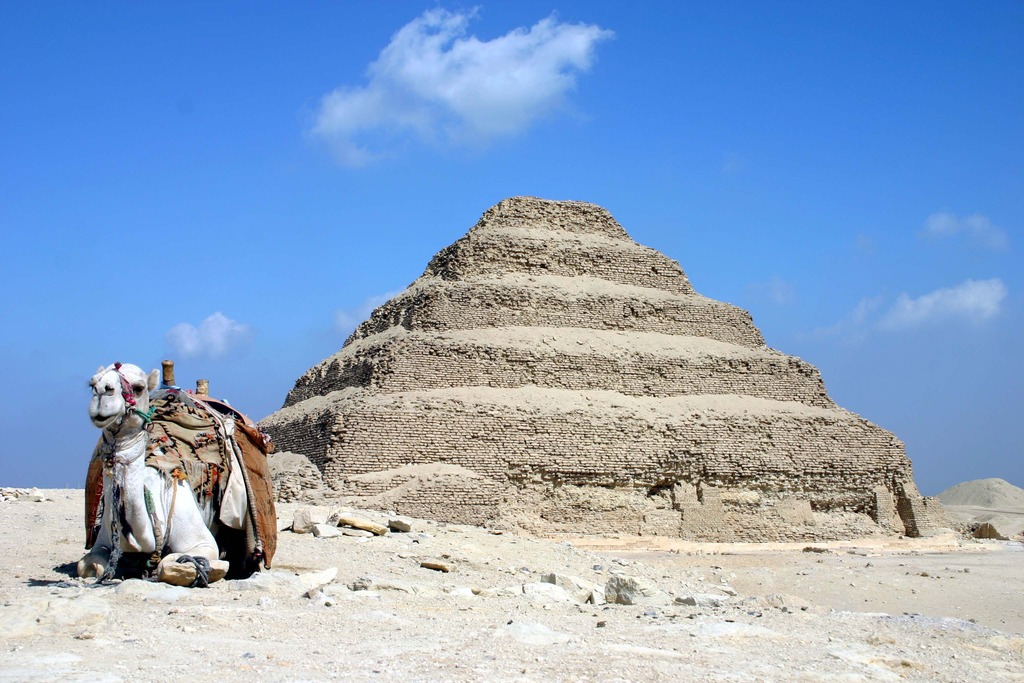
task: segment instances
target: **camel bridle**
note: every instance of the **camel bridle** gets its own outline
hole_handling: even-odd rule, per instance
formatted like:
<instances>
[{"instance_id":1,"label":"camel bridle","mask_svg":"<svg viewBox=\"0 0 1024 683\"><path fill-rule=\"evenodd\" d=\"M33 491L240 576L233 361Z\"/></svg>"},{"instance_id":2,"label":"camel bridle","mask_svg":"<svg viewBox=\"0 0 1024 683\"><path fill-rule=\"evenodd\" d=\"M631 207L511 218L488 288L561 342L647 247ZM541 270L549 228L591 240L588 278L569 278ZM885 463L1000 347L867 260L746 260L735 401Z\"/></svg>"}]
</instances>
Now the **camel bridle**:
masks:
<instances>
[{"instance_id":1,"label":"camel bridle","mask_svg":"<svg viewBox=\"0 0 1024 683\"><path fill-rule=\"evenodd\" d=\"M152 422L153 408L151 407L146 411L139 410L137 404L131 384L121 371L122 363L117 361L113 365L113 371L117 374L121 387L121 395L124 402L124 409L117 423L117 427L113 433L119 432L126 418L133 412L140 417L147 426Z\"/></svg>"}]
</instances>

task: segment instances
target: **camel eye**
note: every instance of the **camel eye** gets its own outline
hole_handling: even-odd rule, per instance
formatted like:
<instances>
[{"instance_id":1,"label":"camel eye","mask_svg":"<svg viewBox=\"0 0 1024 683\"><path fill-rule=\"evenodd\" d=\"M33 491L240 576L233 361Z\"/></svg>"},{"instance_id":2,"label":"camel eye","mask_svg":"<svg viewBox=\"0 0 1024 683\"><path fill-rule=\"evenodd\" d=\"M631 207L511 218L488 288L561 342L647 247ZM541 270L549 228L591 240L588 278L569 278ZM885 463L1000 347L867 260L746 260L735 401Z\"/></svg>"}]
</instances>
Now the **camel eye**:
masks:
<instances>
[{"instance_id":1,"label":"camel eye","mask_svg":"<svg viewBox=\"0 0 1024 683\"><path fill-rule=\"evenodd\" d=\"M141 395L145 389L145 386L141 385L134 385L133 388L135 394L137 395Z\"/></svg>"}]
</instances>

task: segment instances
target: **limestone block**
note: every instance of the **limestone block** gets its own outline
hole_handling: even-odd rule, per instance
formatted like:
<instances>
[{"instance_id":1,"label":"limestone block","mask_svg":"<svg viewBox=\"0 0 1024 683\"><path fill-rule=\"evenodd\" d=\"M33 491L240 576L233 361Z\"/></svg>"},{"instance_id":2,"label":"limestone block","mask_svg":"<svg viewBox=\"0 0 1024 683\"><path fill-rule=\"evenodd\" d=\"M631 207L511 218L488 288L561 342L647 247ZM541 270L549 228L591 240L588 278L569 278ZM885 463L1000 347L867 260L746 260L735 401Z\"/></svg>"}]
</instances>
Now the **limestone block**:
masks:
<instances>
[{"instance_id":1,"label":"limestone block","mask_svg":"<svg viewBox=\"0 0 1024 683\"><path fill-rule=\"evenodd\" d=\"M315 524L312 529L313 535L318 538L333 538L343 536L343 532L333 525L324 523L325 524Z\"/></svg>"},{"instance_id":2,"label":"limestone block","mask_svg":"<svg viewBox=\"0 0 1024 683\"><path fill-rule=\"evenodd\" d=\"M591 602L594 592L598 587L577 577L555 573L549 573L542 576L541 581L545 583L552 584L560 587L576 602L581 604Z\"/></svg>"},{"instance_id":3,"label":"limestone block","mask_svg":"<svg viewBox=\"0 0 1024 683\"><path fill-rule=\"evenodd\" d=\"M392 531L403 533L411 532L412 528L412 523L410 519L391 517L388 522L388 528Z\"/></svg>"},{"instance_id":4,"label":"limestone block","mask_svg":"<svg viewBox=\"0 0 1024 683\"><path fill-rule=\"evenodd\" d=\"M330 508L321 506L298 507L294 514L291 528L294 533L310 533L317 524L323 524L327 523L330 513Z\"/></svg>"},{"instance_id":5,"label":"limestone block","mask_svg":"<svg viewBox=\"0 0 1024 683\"><path fill-rule=\"evenodd\" d=\"M606 601L611 604L636 605L663 605L670 602L670 598L665 592L658 589L655 583L647 579L641 577L620 575L611 577L605 585L604 590Z\"/></svg>"},{"instance_id":6,"label":"limestone block","mask_svg":"<svg viewBox=\"0 0 1024 683\"><path fill-rule=\"evenodd\" d=\"M173 559L174 555L168 555L160 564L158 568L158 579L162 582L178 586L191 586L196 579L197 574L195 566L191 563L179 563L175 561L167 561L168 557ZM226 575L229 568L229 563L222 560L212 560L210 564L210 569L208 577L208 583L213 583L221 579Z\"/></svg>"},{"instance_id":7,"label":"limestone block","mask_svg":"<svg viewBox=\"0 0 1024 683\"><path fill-rule=\"evenodd\" d=\"M347 526L371 532L375 535L383 535L388 533L388 527L373 521L363 516L352 513L344 513L337 516L337 524L340 526Z\"/></svg>"}]
</instances>

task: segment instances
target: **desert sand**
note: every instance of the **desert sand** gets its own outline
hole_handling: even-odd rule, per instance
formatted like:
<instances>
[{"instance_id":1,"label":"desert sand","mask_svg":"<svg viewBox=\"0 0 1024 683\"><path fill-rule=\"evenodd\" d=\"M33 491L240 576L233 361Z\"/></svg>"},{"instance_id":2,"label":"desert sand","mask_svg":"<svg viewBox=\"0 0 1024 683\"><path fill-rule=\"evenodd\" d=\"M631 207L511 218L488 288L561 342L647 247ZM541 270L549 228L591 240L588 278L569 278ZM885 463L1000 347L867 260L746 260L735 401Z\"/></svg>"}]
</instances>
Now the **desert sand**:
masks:
<instances>
[{"instance_id":1,"label":"desert sand","mask_svg":"<svg viewBox=\"0 0 1024 683\"><path fill-rule=\"evenodd\" d=\"M282 530L273 569L241 581L220 581L205 589L173 587L134 579L99 585L73 577L73 563L82 555L82 491L50 490L0 503L0 681L256 680L271 681L808 681L831 680L1007 681L1024 679L1024 550L1020 543L969 539L952 534L930 539L879 538L856 542L813 544L695 544L656 538L535 538L413 519L409 533L325 538ZM576 599L631 577L650 589L644 604L579 604ZM289 527L299 503L279 505L280 528ZM559 586L543 581L551 573L560 575ZM424 568L424 560L451 571Z\"/></svg>"}]
</instances>

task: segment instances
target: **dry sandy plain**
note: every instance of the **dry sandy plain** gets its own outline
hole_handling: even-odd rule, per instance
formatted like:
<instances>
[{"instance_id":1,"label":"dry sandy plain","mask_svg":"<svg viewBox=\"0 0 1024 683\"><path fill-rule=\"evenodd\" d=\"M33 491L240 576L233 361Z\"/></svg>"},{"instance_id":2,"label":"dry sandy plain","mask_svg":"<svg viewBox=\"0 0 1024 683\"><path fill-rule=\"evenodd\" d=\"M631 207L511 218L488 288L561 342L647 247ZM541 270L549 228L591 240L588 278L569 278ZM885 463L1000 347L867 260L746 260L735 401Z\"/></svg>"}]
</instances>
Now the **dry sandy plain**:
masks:
<instances>
[{"instance_id":1,"label":"dry sandy plain","mask_svg":"<svg viewBox=\"0 0 1024 683\"><path fill-rule=\"evenodd\" d=\"M322 538L283 530L273 570L243 581L220 581L205 589L180 588L134 580L99 585L73 577L73 564L82 554L82 491L46 490L40 503L28 498L0 502L0 676L3 681L812 681L1024 681L1024 549L1019 542L973 541L951 535L927 540L878 539L856 542L807 545L705 545L636 538L539 539L412 519L412 531L372 537ZM578 604L566 590L542 581L548 572L575 578L582 584L604 586L614 577L637 577L658 586L648 605ZM280 527L289 526L297 504L279 505ZM423 560L437 560L452 570L446 573L421 567Z\"/></svg>"}]
</instances>

